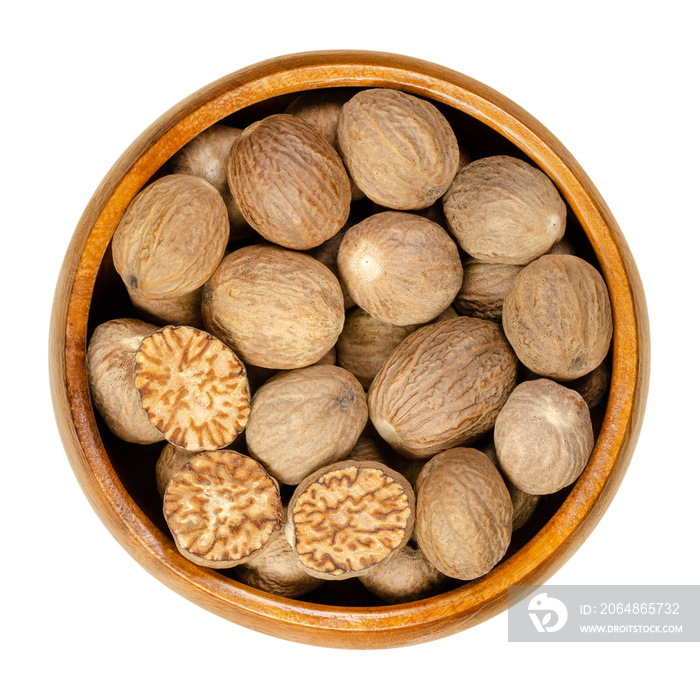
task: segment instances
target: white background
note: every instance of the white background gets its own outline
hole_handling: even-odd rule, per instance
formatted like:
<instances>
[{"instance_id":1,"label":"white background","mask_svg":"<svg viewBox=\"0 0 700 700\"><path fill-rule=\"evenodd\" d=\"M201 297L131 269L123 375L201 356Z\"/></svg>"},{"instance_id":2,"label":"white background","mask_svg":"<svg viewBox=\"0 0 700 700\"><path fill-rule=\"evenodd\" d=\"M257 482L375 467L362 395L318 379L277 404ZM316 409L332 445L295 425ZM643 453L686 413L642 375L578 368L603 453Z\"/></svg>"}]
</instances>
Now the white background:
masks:
<instances>
[{"instance_id":1,"label":"white background","mask_svg":"<svg viewBox=\"0 0 700 700\"><path fill-rule=\"evenodd\" d=\"M652 380L643 430L627 476L600 525L550 584L699 584L698 545L698 291L698 53L690 2L671 0L658 4L589 0L585 3L537 2L460 3L318 2L122 2L116 3L15 3L3 12L2 71L2 254L4 431L2 620L0 628L5 644L0 692L7 698L40 698L65 694L75 698L235 697L252 693L297 698L314 691L336 697L424 697L449 693L451 697L578 697L649 696L688 697L682 686L696 687L697 644L508 644L506 614L457 635L409 648L374 652L322 649L278 640L237 626L191 604L151 577L110 536L79 489L59 440L49 394L47 359L49 317L56 278L75 225L102 177L131 142L173 104L217 78L258 61L291 52L339 48L384 50L433 61L478 79L514 100L550 129L576 157L601 192L626 235L646 286L652 330Z\"/></svg>"}]
</instances>

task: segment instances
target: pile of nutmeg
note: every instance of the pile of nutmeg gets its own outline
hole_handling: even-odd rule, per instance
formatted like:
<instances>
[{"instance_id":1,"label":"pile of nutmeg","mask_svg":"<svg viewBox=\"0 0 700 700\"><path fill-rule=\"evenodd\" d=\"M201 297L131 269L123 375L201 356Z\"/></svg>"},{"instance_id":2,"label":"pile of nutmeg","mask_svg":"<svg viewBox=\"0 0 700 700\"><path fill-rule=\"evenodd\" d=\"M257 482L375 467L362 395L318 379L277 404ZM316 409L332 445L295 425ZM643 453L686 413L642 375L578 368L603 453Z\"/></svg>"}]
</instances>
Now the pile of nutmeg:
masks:
<instances>
[{"instance_id":1,"label":"pile of nutmeg","mask_svg":"<svg viewBox=\"0 0 700 700\"><path fill-rule=\"evenodd\" d=\"M302 596L326 581L356 577L385 602L406 602L439 592L451 579L470 580L487 574L505 555L513 534L536 510L540 497L570 486L584 470L595 444L590 409L605 398L610 377L605 360L613 332L608 288L598 270L576 254L567 231L565 202L547 175L523 159L499 154L473 160L438 107L426 99L393 89L319 90L299 94L282 114L272 114L241 129L217 123L189 142L170 161L170 173L150 183L132 201L114 232L111 253L133 305L134 315L101 323L90 338L86 360L93 403L109 428L119 439L138 444L165 442L152 476L175 546L184 557L207 568L235 568L232 575L245 584L288 597Z\"/></svg>"}]
</instances>

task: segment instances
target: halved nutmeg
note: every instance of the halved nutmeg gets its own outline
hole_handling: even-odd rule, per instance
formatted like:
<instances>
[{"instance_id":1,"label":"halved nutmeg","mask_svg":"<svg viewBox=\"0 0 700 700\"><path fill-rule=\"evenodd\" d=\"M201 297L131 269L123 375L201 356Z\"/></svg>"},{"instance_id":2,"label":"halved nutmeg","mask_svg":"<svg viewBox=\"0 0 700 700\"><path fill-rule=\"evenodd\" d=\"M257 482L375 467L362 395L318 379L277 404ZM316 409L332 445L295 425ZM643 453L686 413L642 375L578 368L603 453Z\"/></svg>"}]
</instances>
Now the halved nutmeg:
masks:
<instances>
[{"instance_id":1,"label":"halved nutmeg","mask_svg":"<svg viewBox=\"0 0 700 700\"><path fill-rule=\"evenodd\" d=\"M277 484L256 460L230 450L201 452L194 456L172 476L165 491L163 511L168 527L174 538L178 551L190 561L211 568L230 568L247 561L260 552L280 528L283 520L283 509Z\"/></svg>"},{"instance_id":2,"label":"halved nutmeg","mask_svg":"<svg viewBox=\"0 0 700 700\"><path fill-rule=\"evenodd\" d=\"M250 410L250 392L245 368L233 351L216 338L205 331L185 326L168 326L144 338L134 359L135 385L141 397L141 403L152 424L169 442L191 451L212 450L229 445L246 426Z\"/></svg>"},{"instance_id":3,"label":"halved nutmeg","mask_svg":"<svg viewBox=\"0 0 700 700\"><path fill-rule=\"evenodd\" d=\"M340 580L364 574L388 559L403 547L411 536L415 515L415 496L407 480L397 472L378 462L347 460L323 467L307 477L296 489L290 501L285 534L300 562L310 574L326 580Z\"/></svg>"}]
</instances>

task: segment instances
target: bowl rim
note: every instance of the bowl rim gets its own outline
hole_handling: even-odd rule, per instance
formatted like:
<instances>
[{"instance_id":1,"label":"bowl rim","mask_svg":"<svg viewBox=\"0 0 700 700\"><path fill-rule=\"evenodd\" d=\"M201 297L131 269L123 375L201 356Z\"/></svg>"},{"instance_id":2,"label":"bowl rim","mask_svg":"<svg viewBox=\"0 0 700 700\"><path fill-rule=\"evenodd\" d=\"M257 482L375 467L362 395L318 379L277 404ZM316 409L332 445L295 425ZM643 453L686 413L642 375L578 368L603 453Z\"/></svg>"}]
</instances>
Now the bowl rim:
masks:
<instances>
[{"instance_id":1,"label":"bowl rim","mask_svg":"<svg viewBox=\"0 0 700 700\"><path fill-rule=\"evenodd\" d=\"M461 631L506 610L510 585L540 585L567 561L598 523L617 490L629 464L642 423L649 381L649 334L647 309L640 276L621 230L592 182L564 146L542 125L518 105L486 85L450 69L419 59L385 52L336 50L290 54L262 61L232 73L200 89L167 111L140 135L110 169L86 207L68 247L55 291L49 342L51 392L58 428L71 466L92 507L117 541L148 571L172 589L206 609L246 627L297 642L345 648L386 648L426 641ZM405 90L449 106L476 118L518 147L554 181L592 245L610 292L614 324L610 394L602 426L588 465L559 509L534 537L485 576L450 591L412 603L371 607L340 607L288 599L255 590L211 570L203 569L180 557L173 543L142 512L116 476L100 437L90 399L85 360L88 315L97 274L112 235L129 202L167 160L189 140L218 120L260 101L298 91L331 87L387 87Z\"/></svg>"}]
</instances>

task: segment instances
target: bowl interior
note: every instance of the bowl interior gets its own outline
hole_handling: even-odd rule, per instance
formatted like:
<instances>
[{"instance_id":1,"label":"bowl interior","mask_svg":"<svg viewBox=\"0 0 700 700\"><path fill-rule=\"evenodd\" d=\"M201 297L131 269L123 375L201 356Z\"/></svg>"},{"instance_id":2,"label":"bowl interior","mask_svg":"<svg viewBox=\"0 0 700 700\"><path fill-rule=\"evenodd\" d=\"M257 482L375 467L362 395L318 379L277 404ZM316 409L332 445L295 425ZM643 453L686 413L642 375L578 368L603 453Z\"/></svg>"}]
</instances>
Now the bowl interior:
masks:
<instances>
[{"instance_id":1,"label":"bowl interior","mask_svg":"<svg viewBox=\"0 0 700 700\"><path fill-rule=\"evenodd\" d=\"M141 564L171 587L202 606L239 623L294 640L333 646L396 646L458 631L505 609L508 585L542 582L569 557L599 520L624 474L638 431L645 395L643 341L645 312L635 268L618 228L592 184L559 142L531 117L488 87L435 65L401 57L361 52L320 52L259 64L209 86L174 108L147 130L110 172L88 207L67 255L54 306L52 378L57 417L74 470L93 506L114 535ZM505 559L487 575L469 584L455 581L450 590L425 601L389 607L366 591L356 579L328 583L300 600L288 600L258 592L232 580L232 572L205 570L184 561L177 552L166 527L155 483L155 464L163 445L137 446L116 439L92 410L86 379L83 348L97 325L111 318L137 316L112 262L109 240L129 201L145 184L169 172L169 158L183 145L214 122L242 128L263 116L282 111L301 90L343 86L359 88L377 86L394 87L432 100L450 121L460 142L473 159L496 154L514 155L541 167L554 181L568 205L567 233L580 256L597 266L609 284L616 331L608 361L612 367L610 397L592 412L597 443L588 468L574 486L542 499L533 519L515 534ZM353 205L358 217L370 214L368 200Z\"/></svg>"}]
</instances>

